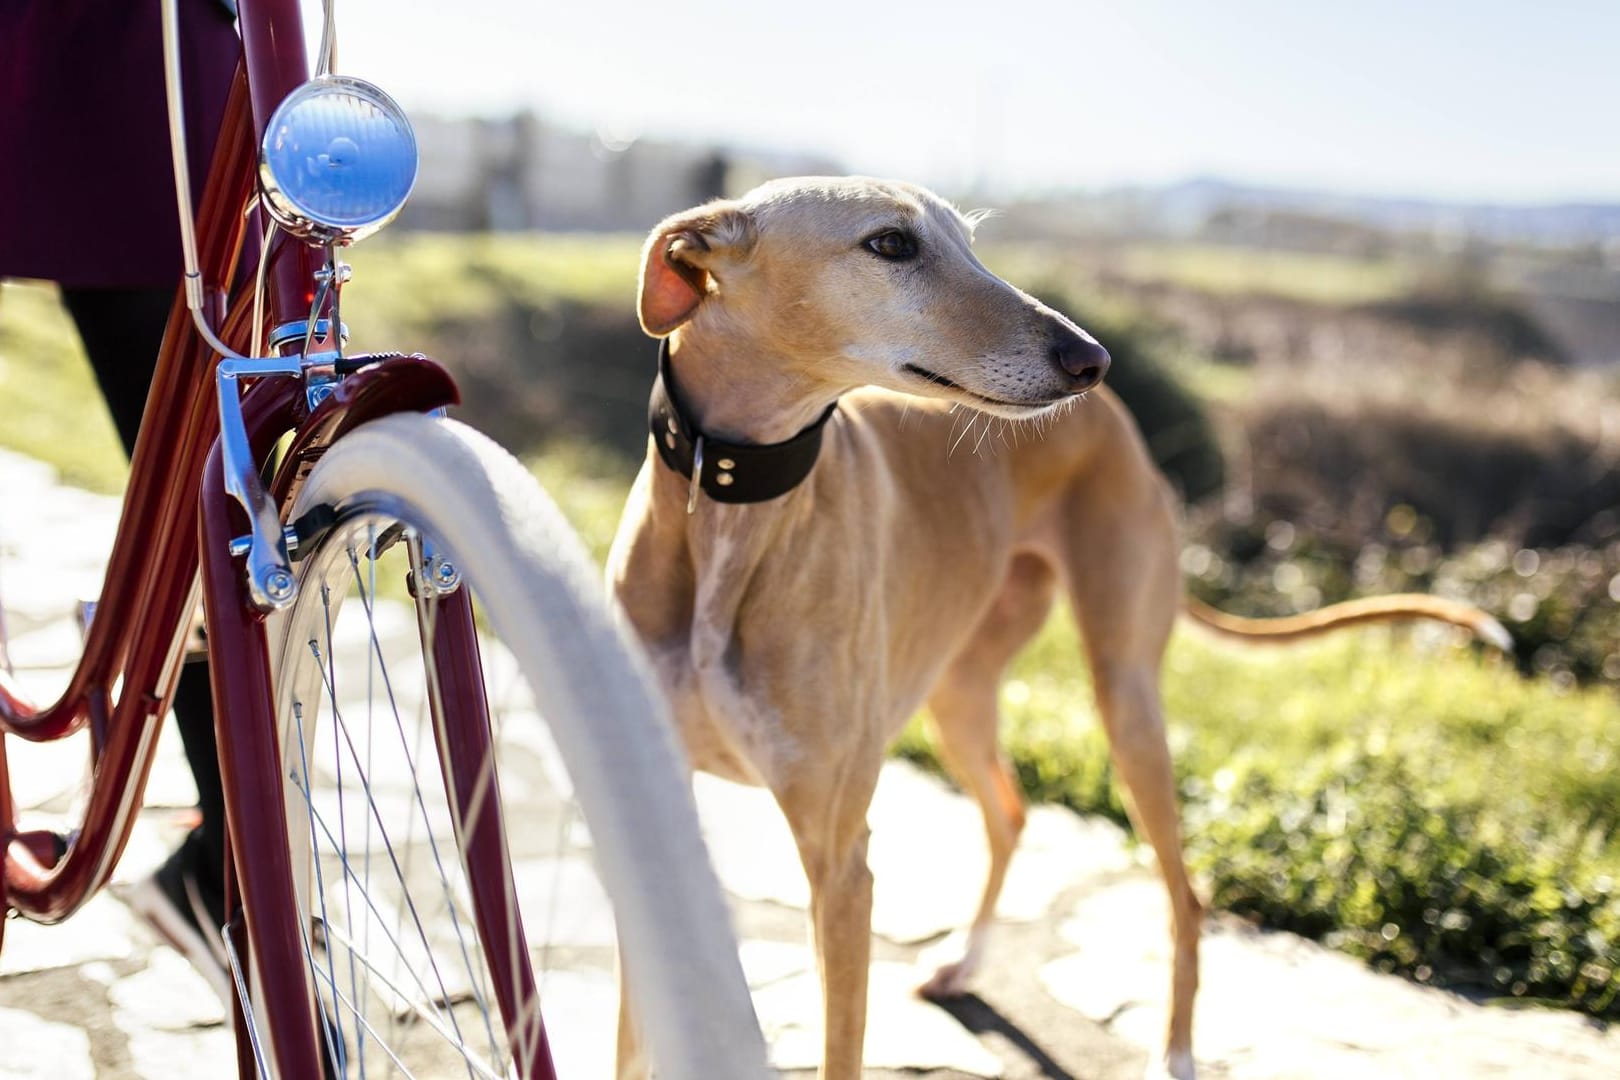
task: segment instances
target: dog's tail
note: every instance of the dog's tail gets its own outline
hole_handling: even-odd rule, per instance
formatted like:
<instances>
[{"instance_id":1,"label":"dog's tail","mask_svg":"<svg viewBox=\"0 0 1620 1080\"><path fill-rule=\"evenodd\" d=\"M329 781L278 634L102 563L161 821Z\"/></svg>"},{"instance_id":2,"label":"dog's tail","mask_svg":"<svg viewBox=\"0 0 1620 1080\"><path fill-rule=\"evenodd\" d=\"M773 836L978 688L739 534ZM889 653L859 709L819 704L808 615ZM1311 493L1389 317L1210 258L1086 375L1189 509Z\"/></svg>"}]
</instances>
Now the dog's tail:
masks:
<instances>
[{"instance_id":1,"label":"dog's tail","mask_svg":"<svg viewBox=\"0 0 1620 1080\"><path fill-rule=\"evenodd\" d=\"M1439 621L1467 629L1481 641L1511 654L1515 643L1506 628L1495 618L1473 605L1424 594L1395 594L1346 601L1297 615L1274 618L1249 618L1228 614L1188 596L1183 609L1193 621L1223 636L1257 644L1282 644L1306 639L1354 625L1422 619Z\"/></svg>"}]
</instances>

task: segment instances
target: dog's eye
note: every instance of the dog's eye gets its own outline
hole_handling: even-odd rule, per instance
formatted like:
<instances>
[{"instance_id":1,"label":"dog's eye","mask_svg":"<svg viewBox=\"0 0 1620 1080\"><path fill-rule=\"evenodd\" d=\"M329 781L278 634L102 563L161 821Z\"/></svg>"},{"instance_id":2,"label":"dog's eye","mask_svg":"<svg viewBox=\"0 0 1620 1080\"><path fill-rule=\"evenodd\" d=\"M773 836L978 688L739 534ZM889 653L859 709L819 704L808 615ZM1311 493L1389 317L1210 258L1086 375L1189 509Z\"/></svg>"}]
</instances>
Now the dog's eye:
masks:
<instances>
[{"instance_id":1,"label":"dog's eye","mask_svg":"<svg viewBox=\"0 0 1620 1080\"><path fill-rule=\"evenodd\" d=\"M918 242L914 235L906 231L898 229L889 229L875 235L864 241L864 246L878 256L891 261L904 261L915 257L918 253Z\"/></svg>"}]
</instances>

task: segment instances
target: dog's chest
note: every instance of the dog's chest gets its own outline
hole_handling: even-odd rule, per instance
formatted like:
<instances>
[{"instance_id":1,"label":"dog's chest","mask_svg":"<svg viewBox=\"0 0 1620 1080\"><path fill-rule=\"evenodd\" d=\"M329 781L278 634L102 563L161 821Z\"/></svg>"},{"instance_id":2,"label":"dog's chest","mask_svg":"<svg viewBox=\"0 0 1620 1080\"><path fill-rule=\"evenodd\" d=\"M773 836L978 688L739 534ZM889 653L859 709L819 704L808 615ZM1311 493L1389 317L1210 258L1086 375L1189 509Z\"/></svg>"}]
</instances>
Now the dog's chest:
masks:
<instances>
[{"instance_id":1,"label":"dog's chest","mask_svg":"<svg viewBox=\"0 0 1620 1080\"><path fill-rule=\"evenodd\" d=\"M653 645L650 650L656 671L669 699L680 734L695 768L739 782L769 785L789 744L778 708L746 685L736 629L744 588L746 555L722 535L704 558L694 590L691 622L685 633Z\"/></svg>"},{"instance_id":2,"label":"dog's chest","mask_svg":"<svg viewBox=\"0 0 1620 1080\"><path fill-rule=\"evenodd\" d=\"M670 702L677 729L694 768L731 780L752 785L768 785L779 756L781 727L771 708L748 698L734 672L700 669L689 640L665 643L652 651L653 664Z\"/></svg>"}]
</instances>

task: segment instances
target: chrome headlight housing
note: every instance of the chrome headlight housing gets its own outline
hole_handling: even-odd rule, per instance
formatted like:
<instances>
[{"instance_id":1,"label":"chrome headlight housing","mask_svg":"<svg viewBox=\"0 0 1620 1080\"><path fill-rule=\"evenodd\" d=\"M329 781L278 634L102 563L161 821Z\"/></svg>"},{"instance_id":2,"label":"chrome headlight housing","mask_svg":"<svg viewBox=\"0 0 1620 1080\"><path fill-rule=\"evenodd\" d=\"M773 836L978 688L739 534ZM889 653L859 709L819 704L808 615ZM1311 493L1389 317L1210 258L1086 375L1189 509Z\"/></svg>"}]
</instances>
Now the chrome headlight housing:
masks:
<instances>
[{"instance_id":1,"label":"chrome headlight housing","mask_svg":"<svg viewBox=\"0 0 1620 1080\"><path fill-rule=\"evenodd\" d=\"M260 181L262 204L281 226L299 237L347 245L383 227L402 209L417 176L418 154L414 132L402 109L384 92L368 82L348 76L324 75L303 84L284 99L270 119L260 150Z\"/></svg>"}]
</instances>

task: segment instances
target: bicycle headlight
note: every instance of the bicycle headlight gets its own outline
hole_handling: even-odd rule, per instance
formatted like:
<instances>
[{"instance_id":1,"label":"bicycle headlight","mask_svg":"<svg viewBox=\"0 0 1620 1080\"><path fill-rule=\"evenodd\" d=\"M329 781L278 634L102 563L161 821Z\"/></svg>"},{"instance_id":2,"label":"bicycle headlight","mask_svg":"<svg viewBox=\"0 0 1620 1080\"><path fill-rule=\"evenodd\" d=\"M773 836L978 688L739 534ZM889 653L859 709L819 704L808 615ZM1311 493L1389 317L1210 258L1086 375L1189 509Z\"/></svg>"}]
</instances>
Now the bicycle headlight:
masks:
<instances>
[{"instance_id":1,"label":"bicycle headlight","mask_svg":"<svg viewBox=\"0 0 1620 1080\"><path fill-rule=\"evenodd\" d=\"M263 205L279 224L297 236L346 244L373 233L391 220L403 206L416 180L418 157L415 135L402 109L376 85L348 76L322 75L301 86L286 97L269 120L260 152L260 182Z\"/></svg>"}]
</instances>

